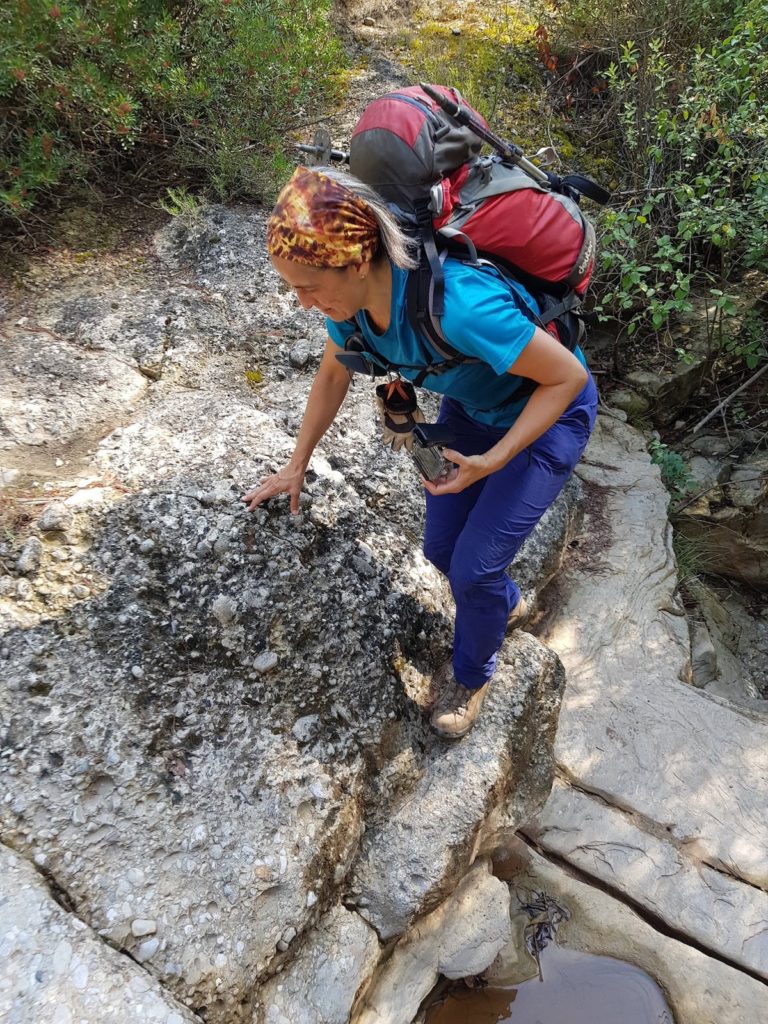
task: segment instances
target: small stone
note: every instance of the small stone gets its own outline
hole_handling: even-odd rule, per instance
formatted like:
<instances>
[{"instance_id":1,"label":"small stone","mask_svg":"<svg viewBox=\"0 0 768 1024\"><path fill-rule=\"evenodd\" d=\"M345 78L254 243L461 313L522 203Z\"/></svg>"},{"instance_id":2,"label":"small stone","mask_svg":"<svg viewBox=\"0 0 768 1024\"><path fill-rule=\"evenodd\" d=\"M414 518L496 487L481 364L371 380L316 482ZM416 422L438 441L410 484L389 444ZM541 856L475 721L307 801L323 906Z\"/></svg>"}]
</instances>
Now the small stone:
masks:
<instances>
[{"instance_id":1,"label":"small stone","mask_svg":"<svg viewBox=\"0 0 768 1024\"><path fill-rule=\"evenodd\" d=\"M17 562L17 570L24 575L36 573L39 569L42 557L43 550L43 546L39 538L31 537L27 541Z\"/></svg>"},{"instance_id":2,"label":"small stone","mask_svg":"<svg viewBox=\"0 0 768 1024\"><path fill-rule=\"evenodd\" d=\"M306 902L307 907L313 907L317 902L317 895L311 890L307 893Z\"/></svg>"},{"instance_id":3,"label":"small stone","mask_svg":"<svg viewBox=\"0 0 768 1024\"><path fill-rule=\"evenodd\" d=\"M134 937L142 937L155 934L157 930L157 925L155 920L137 918L132 921L131 926L131 931Z\"/></svg>"},{"instance_id":4,"label":"small stone","mask_svg":"<svg viewBox=\"0 0 768 1024\"><path fill-rule=\"evenodd\" d=\"M214 617L218 620L220 624L225 625L231 622L235 619L237 612L237 605L231 597L222 594L215 599L212 605L211 610Z\"/></svg>"},{"instance_id":5,"label":"small stone","mask_svg":"<svg viewBox=\"0 0 768 1024\"><path fill-rule=\"evenodd\" d=\"M253 667L255 671L261 674L265 674L274 669L278 663L278 656L274 652L268 651L264 651L254 660Z\"/></svg>"},{"instance_id":6,"label":"small stone","mask_svg":"<svg viewBox=\"0 0 768 1024\"><path fill-rule=\"evenodd\" d=\"M20 470L16 469L10 469L0 468L0 488L4 488L12 486L20 476Z\"/></svg>"},{"instance_id":7,"label":"small stone","mask_svg":"<svg viewBox=\"0 0 768 1024\"><path fill-rule=\"evenodd\" d=\"M317 734L319 723L319 716L315 714L303 716L296 721L292 728L292 733L295 739L299 742L308 742Z\"/></svg>"},{"instance_id":8,"label":"small stone","mask_svg":"<svg viewBox=\"0 0 768 1024\"><path fill-rule=\"evenodd\" d=\"M310 349L307 339L299 339L291 349L289 355L289 361L291 366L298 369L303 369L308 364L310 357Z\"/></svg>"},{"instance_id":9,"label":"small stone","mask_svg":"<svg viewBox=\"0 0 768 1024\"><path fill-rule=\"evenodd\" d=\"M38 520L38 526L42 532L61 531L66 531L71 526L73 517L71 511L62 502L53 502L47 506Z\"/></svg>"},{"instance_id":10,"label":"small stone","mask_svg":"<svg viewBox=\"0 0 768 1024\"><path fill-rule=\"evenodd\" d=\"M363 19L363 25L367 27L374 27L376 23L375 18L368 16Z\"/></svg>"},{"instance_id":11,"label":"small stone","mask_svg":"<svg viewBox=\"0 0 768 1024\"><path fill-rule=\"evenodd\" d=\"M143 678L144 672L142 668L137 665L131 666L131 673L134 678L139 679Z\"/></svg>"},{"instance_id":12,"label":"small stone","mask_svg":"<svg viewBox=\"0 0 768 1024\"><path fill-rule=\"evenodd\" d=\"M89 592L88 588L83 585L79 584L75 584L72 588L72 594L76 599L81 600L86 598L89 596Z\"/></svg>"},{"instance_id":13,"label":"small stone","mask_svg":"<svg viewBox=\"0 0 768 1024\"><path fill-rule=\"evenodd\" d=\"M141 963L151 959L155 955L159 948L160 944L160 940L156 937L147 940L139 946L135 954L136 960Z\"/></svg>"},{"instance_id":14,"label":"small stone","mask_svg":"<svg viewBox=\"0 0 768 1024\"><path fill-rule=\"evenodd\" d=\"M462 32L461 28L455 27L451 29L454 36L461 36Z\"/></svg>"},{"instance_id":15,"label":"small stone","mask_svg":"<svg viewBox=\"0 0 768 1024\"><path fill-rule=\"evenodd\" d=\"M154 550L155 546L155 542L151 539L146 539L140 543L139 549L141 553L146 554Z\"/></svg>"}]
</instances>

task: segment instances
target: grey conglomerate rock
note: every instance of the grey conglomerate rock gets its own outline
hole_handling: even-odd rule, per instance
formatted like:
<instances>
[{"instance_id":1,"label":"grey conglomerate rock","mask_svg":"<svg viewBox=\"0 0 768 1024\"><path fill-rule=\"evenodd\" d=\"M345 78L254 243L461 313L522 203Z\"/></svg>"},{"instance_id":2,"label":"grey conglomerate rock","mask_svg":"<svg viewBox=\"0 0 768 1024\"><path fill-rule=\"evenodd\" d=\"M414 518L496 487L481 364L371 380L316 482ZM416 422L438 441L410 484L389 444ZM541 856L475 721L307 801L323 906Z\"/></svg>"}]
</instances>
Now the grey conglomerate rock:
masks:
<instances>
[{"instance_id":1,"label":"grey conglomerate rock","mask_svg":"<svg viewBox=\"0 0 768 1024\"><path fill-rule=\"evenodd\" d=\"M279 284L263 253L263 217L251 211L212 209L194 227L173 224L156 238L159 257L125 280L72 277L34 297L35 325L60 355L61 425L54 432L43 414L26 436L14 420L0 435L4 466L25 465L33 453L41 481L30 535L38 558L27 577L18 566L25 538L5 542L0 607L5 631L2 644L0 832L19 858L35 864L94 940L134 958L147 981L210 1022L233 1024L272 1007L292 1020L312 1019L313 991L335 942L320 923L336 920L366 936L366 957L351 962L343 988L350 1007L379 953L379 937L400 935L412 921L444 902L471 864L490 824L519 825L544 803L552 777L551 747L563 675L553 655L527 635L508 643L480 728L454 748L432 736L424 722L431 674L450 651L452 604L446 584L420 554L423 500L411 462L378 445L369 382L358 381L309 468L299 517L290 516L283 498L249 514L238 497L289 456L325 335L321 319L301 311ZM575 530L570 489L521 556L519 579L528 594L554 571ZM22 372L25 349L19 339L15 374L33 406L43 411L55 379Z\"/></svg>"},{"instance_id":2,"label":"grey conglomerate rock","mask_svg":"<svg viewBox=\"0 0 768 1024\"><path fill-rule=\"evenodd\" d=\"M158 981L152 979L137 965L118 953L93 934L82 922L53 899L44 880L33 866L5 847L0 847L0 949L3 967L0 977L0 1019L9 1024L77 1024L82 1020L119 1024L129 1019L145 1021L149 1024L194 1024L200 1020L169 996Z\"/></svg>"}]
</instances>

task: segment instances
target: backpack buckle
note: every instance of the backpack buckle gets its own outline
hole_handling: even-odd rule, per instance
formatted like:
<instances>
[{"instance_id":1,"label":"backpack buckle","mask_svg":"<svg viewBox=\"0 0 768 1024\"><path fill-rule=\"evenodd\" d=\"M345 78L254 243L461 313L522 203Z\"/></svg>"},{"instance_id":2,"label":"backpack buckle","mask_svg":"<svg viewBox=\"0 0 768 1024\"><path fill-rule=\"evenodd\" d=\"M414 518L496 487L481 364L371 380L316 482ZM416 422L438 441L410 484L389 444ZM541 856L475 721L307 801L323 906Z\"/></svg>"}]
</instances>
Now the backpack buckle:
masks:
<instances>
[{"instance_id":1,"label":"backpack buckle","mask_svg":"<svg viewBox=\"0 0 768 1024\"><path fill-rule=\"evenodd\" d=\"M431 187L430 192L430 197L429 206L433 217L441 217L444 207L444 194L441 181Z\"/></svg>"}]
</instances>

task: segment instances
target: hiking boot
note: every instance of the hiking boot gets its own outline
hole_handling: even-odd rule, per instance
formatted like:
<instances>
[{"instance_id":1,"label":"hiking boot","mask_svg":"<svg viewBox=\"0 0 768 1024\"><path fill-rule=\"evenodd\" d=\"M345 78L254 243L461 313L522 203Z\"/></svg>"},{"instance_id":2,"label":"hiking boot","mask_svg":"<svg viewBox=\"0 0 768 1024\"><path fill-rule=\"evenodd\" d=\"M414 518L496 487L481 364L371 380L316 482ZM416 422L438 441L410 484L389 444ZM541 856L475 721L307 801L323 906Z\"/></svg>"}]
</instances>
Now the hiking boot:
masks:
<instances>
[{"instance_id":1,"label":"hiking boot","mask_svg":"<svg viewBox=\"0 0 768 1024\"><path fill-rule=\"evenodd\" d=\"M445 684L432 710L430 724L436 733L445 738L456 739L463 737L473 727L489 688L490 682L476 689L464 687L454 678L451 661L439 669L438 675L445 679Z\"/></svg>"},{"instance_id":2,"label":"hiking boot","mask_svg":"<svg viewBox=\"0 0 768 1024\"><path fill-rule=\"evenodd\" d=\"M530 617L530 610L524 597L523 598L522 594L516 605L508 617L508 621L506 629L506 634L510 633L526 624Z\"/></svg>"}]
</instances>

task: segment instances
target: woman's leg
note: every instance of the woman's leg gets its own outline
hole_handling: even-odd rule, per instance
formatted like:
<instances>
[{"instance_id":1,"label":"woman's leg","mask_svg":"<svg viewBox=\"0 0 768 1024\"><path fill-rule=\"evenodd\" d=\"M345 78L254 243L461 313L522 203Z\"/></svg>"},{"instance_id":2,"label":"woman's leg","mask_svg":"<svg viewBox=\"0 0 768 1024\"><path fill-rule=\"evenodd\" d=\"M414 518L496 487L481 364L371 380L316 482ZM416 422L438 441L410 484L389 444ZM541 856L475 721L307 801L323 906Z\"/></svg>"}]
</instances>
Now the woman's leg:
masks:
<instances>
[{"instance_id":1,"label":"woman's leg","mask_svg":"<svg viewBox=\"0 0 768 1024\"><path fill-rule=\"evenodd\" d=\"M485 685L494 671L497 652L503 642L509 614L519 599L519 589L505 573L524 541L556 498L582 454L593 425L596 409L596 394L591 378L584 390L557 423L532 445L500 470L485 479L484 486L474 500L454 543L448 574L456 605L453 665L455 678L464 687L477 688ZM435 503L446 498L434 498Z\"/></svg>"}]
</instances>

